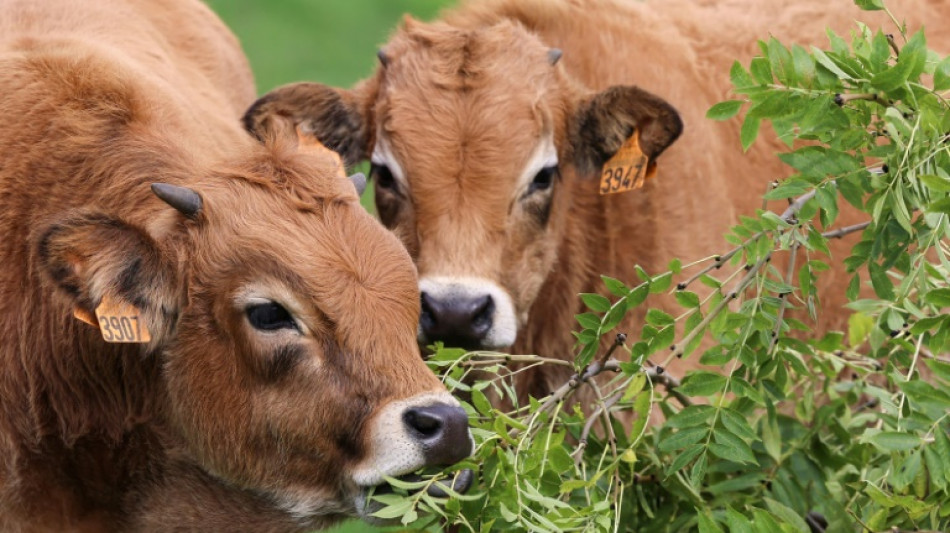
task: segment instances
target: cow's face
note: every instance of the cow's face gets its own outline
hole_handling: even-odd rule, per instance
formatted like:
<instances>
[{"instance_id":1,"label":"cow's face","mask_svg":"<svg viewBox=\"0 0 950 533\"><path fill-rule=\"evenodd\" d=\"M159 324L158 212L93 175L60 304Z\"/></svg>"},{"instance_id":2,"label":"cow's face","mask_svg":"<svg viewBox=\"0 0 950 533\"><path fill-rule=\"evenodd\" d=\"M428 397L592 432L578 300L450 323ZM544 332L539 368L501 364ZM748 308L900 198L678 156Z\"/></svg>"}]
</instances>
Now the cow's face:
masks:
<instances>
[{"instance_id":1,"label":"cow's face","mask_svg":"<svg viewBox=\"0 0 950 533\"><path fill-rule=\"evenodd\" d=\"M148 227L137 227L103 215L82 215L54 225L40 237L40 253L53 273L57 271L79 307L93 309L106 294L140 308L153 338L148 352L162 358L167 407L164 422L198 466L229 484L261 494L303 521L366 511L365 491L389 476L397 476L428 465L449 465L467 456L472 450L465 413L422 362L415 336L419 310L416 272L402 245L361 208L352 184L334 171L331 158L272 151L251 160L236 159L232 170L215 172L198 191L164 186L159 192L181 212L153 199L154 218Z\"/></svg>"},{"instance_id":2,"label":"cow's face","mask_svg":"<svg viewBox=\"0 0 950 533\"><path fill-rule=\"evenodd\" d=\"M253 132L268 116L289 115L351 162L369 158L380 218L404 243L416 262L420 277L421 315L418 339L424 344L437 340L470 348L502 349L513 344L546 278L556 269L559 248L570 228L569 211L574 203L591 202L597 193L599 168L632 135L637 135L644 152L652 161L678 136L682 126L675 110L659 98L634 87L615 87L594 95L574 83L557 64L561 52L547 48L521 27L509 22L467 32L441 24L426 25L409 22L381 52L378 75L352 91L340 91L316 84L298 84L281 88L264 97L246 114L245 123Z\"/></svg>"}]
</instances>

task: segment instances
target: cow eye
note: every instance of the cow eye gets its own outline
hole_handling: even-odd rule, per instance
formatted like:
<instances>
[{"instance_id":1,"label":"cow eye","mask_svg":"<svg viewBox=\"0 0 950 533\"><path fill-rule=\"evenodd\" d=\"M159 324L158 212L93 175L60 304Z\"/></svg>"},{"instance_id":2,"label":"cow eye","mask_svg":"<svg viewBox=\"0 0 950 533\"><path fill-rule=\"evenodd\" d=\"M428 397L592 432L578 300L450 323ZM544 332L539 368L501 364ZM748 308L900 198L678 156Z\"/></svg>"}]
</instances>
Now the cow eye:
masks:
<instances>
[{"instance_id":1,"label":"cow eye","mask_svg":"<svg viewBox=\"0 0 950 533\"><path fill-rule=\"evenodd\" d=\"M394 189L396 184L392 173L388 166L381 164L372 163L370 169L370 178L376 180L376 186L386 189Z\"/></svg>"},{"instance_id":2,"label":"cow eye","mask_svg":"<svg viewBox=\"0 0 950 533\"><path fill-rule=\"evenodd\" d=\"M558 172L558 168L556 165L542 168L535 176L528 189L528 194L538 191L546 190L550 188Z\"/></svg>"},{"instance_id":3,"label":"cow eye","mask_svg":"<svg viewBox=\"0 0 950 533\"><path fill-rule=\"evenodd\" d=\"M298 329L296 323L289 312L280 304L273 302L255 304L249 305L246 309L246 313L249 323L256 329L264 331L274 331L282 329Z\"/></svg>"}]
</instances>

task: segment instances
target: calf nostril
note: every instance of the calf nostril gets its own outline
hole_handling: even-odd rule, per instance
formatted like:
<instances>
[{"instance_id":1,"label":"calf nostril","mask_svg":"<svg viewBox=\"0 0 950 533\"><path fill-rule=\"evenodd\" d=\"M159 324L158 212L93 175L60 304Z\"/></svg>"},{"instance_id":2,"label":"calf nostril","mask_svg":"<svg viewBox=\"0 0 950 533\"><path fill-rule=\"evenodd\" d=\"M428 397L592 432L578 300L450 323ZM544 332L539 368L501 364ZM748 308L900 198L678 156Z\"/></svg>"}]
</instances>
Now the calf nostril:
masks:
<instances>
[{"instance_id":1,"label":"calf nostril","mask_svg":"<svg viewBox=\"0 0 950 533\"><path fill-rule=\"evenodd\" d=\"M443 424L441 417L436 413L428 411L423 408L408 409L404 414L403 418L406 425L417 432L424 438L429 438L437 436L441 431Z\"/></svg>"},{"instance_id":2,"label":"calf nostril","mask_svg":"<svg viewBox=\"0 0 950 533\"><path fill-rule=\"evenodd\" d=\"M421 446L427 465L451 465L469 456L472 452L472 442L468 427L468 416L461 407L444 404L435 404L427 406L413 407L406 410L403 415L403 422Z\"/></svg>"},{"instance_id":3,"label":"calf nostril","mask_svg":"<svg viewBox=\"0 0 950 533\"><path fill-rule=\"evenodd\" d=\"M477 301L477 306L473 314L472 323L473 329L477 330L483 328L487 329L491 327L493 315L495 311L495 305L491 295L486 295Z\"/></svg>"}]
</instances>

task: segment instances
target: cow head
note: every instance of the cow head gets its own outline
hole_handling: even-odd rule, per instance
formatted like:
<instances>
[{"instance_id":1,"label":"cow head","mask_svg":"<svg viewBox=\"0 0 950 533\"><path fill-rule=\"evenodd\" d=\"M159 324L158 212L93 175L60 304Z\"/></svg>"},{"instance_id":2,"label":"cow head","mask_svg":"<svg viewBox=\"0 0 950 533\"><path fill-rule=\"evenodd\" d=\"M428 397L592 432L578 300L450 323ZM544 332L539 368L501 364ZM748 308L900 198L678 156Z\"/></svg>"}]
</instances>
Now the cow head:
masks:
<instances>
[{"instance_id":1,"label":"cow head","mask_svg":"<svg viewBox=\"0 0 950 533\"><path fill-rule=\"evenodd\" d=\"M472 444L464 412L422 361L415 338L419 309L415 269L401 244L362 209L352 184L343 176L339 158L296 151L297 140L268 130L268 147L257 147L250 139L226 168L216 168L197 179L184 177L195 169L182 168L174 181L193 183L192 188L167 184L138 186L127 212L78 212L38 230L34 238L36 256L68 304L86 316L104 301L119 301L136 309L152 340L143 348L144 356L161 358L159 382L162 431L206 472L229 486L258 493L306 523L366 512L366 491L385 480L426 466L452 464L471 454Z\"/></svg>"},{"instance_id":2,"label":"cow head","mask_svg":"<svg viewBox=\"0 0 950 533\"><path fill-rule=\"evenodd\" d=\"M422 24L409 20L380 53L380 66L375 76L351 90L340 90L313 83L300 83L279 88L261 98L245 115L245 124L252 133L271 116L288 116L344 157L348 164L369 158L379 215L408 248L419 270L422 311L418 337L423 344L437 340L470 348L496 349L512 346L546 277L557 267L558 248L571 224L566 216L573 203L596 201L600 168L630 136L637 134L640 146L651 162L679 136L682 126L677 112L662 99L633 86L616 86L595 94L573 81L557 63L561 53L544 45L532 34L513 21L468 31L440 23Z\"/></svg>"}]
</instances>

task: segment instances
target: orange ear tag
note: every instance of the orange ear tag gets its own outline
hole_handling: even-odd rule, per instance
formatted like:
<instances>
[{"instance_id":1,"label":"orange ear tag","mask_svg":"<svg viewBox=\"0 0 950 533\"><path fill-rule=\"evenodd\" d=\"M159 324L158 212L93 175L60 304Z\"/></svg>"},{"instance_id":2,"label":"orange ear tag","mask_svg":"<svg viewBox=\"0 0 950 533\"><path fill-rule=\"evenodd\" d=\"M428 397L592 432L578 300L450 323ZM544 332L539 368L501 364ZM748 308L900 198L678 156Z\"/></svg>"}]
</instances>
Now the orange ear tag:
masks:
<instances>
[{"instance_id":1,"label":"orange ear tag","mask_svg":"<svg viewBox=\"0 0 950 533\"><path fill-rule=\"evenodd\" d=\"M643 153L639 145L639 134L635 129L633 134L623 143L618 151L603 165L600 186L600 194L604 195L624 192L640 188L647 179L651 179L655 176L656 168L655 164L651 164L648 157Z\"/></svg>"},{"instance_id":2,"label":"orange ear tag","mask_svg":"<svg viewBox=\"0 0 950 533\"><path fill-rule=\"evenodd\" d=\"M145 324L140 310L136 307L106 295L102 299L101 303L95 310L96 319L93 323L87 311L77 308L74 312L74 316L82 321L98 326L105 342L114 343L148 343L151 339L150 333Z\"/></svg>"}]
</instances>

